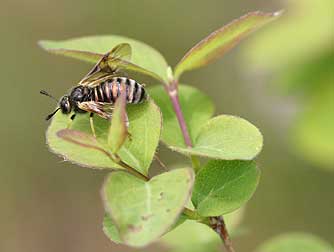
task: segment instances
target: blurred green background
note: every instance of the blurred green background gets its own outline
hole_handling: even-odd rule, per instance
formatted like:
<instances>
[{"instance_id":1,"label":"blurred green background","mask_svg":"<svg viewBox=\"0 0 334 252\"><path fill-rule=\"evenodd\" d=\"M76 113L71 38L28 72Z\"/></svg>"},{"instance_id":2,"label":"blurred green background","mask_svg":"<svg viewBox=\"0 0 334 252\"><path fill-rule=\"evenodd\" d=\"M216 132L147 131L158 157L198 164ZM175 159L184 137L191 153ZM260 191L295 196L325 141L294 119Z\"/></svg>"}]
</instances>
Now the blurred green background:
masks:
<instances>
[{"instance_id":1,"label":"blurred green background","mask_svg":"<svg viewBox=\"0 0 334 252\"><path fill-rule=\"evenodd\" d=\"M88 35L115 34L131 37L151 45L160 51L173 66L189 48L212 31L247 12L255 10L273 11L285 8L285 16L252 36L218 62L203 69L185 74L183 82L192 84L212 97L216 105L216 113L234 114L245 118L257 126L265 136L264 150L258 158L259 165L262 170L262 178L257 191L248 205L242 225L249 231L233 241L238 252L253 250L258 244L274 235L289 231L302 231L312 233L333 243L334 196L333 147L334 94L333 59L334 4L331 0L312 1L308 0L274 1L263 0L243 1L212 0L204 1L177 0L161 1L148 0L136 1L80 1L2 0L0 12L1 49L2 105L0 160L0 252L44 252L133 251L125 247L114 245L103 235L102 228L103 209L99 192L105 173L75 166L50 153L45 143L45 132L47 125L43 118L54 108L54 103L39 94L39 90L44 89L59 97L69 90L91 67L81 62L48 54L36 46L39 39L57 40ZM177 164L182 157L170 156L171 152L161 147L161 159ZM159 246L155 245L150 251L157 251Z\"/></svg>"}]
</instances>

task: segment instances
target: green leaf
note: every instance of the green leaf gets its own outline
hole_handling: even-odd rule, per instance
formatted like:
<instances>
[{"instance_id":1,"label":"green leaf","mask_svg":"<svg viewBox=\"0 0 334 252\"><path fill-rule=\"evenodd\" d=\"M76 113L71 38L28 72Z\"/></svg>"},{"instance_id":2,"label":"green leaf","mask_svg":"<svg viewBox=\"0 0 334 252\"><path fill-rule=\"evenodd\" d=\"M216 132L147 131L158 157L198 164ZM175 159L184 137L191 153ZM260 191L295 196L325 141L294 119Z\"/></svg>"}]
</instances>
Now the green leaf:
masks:
<instances>
[{"instance_id":1,"label":"green leaf","mask_svg":"<svg viewBox=\"0 0 334 252\"><path fill-rule=\"evenodd\" d=\"M173 251L182 252L203 252L207 251L214 252L219 251L218 248L221 241L219 237L215 232L215 231L206 225L192 220L188 220L173 230L162 237L161 241L168 247Z\"/></svg>"},{"instance_id":2,"label":"green leaf","mask_svg":"<svg viewBox=\"0 0 334 252\"><path fill-rule=\"evenodd\" d=\"M150 46L142 42L122 36L112 35L106 35L104 36L92 36L59 41L47 41L49 40L40 41L39 44L42 48L52 53L71 57L92 63L96 63L102 55L109 51L115 46L121 43L129 43L132 48L132 53L131 62L142 68L152 72L164 80L167 80L167 63L163 56L156 50Z\"/></svg>"},{"instance_id":3,"label":"green leaf","mask_svg":"<svg viewBox=\"0 0 334 252\"><path fill-rule=\"evenodd\" d=\"M127 245L139 247L144 246L152 242L168 231L171 226L176 222L190 196L194 178L193 173L191 169L177 169L170 172L164 173L157 176L146 182L125 172L112 172L107 179L103 188L103 193L106 211L109 213L119 232L122 241Z\"/></svg>"},{"instance_id":4,"label":"green leaf","mask_svg":"<svg viewBox=\"0 0 334 252\"><path fill-rule=\"evenodd\" d=\"M329 28L333 26L333 16L330 10L333 4L332 0L323 0L321 1L307 0L289 2L287 7L290 13L273 24L267 29L252 37L248 43L243 49L244 54L246 58L247 67L253 67L263 69L281 69L283 74L300 63L306 62L327 50L333 52L334 30ZM296 47L296 41L304 41ZM303 15L300 15L302 9Z\"/></svg>"},{"instance_id":5,"label":"green leaf","mask_svg":"<svg viewBox=\"0 0 334 252\"><path fill-rule=\"evenodd\" d=\"M334 69L334 50L323 51L323 52L300 63L293 66L290 65L276 73L275 74L275 79L273 80L273 84L279 87L280 86L285 93L290 95L292 94L300 96L302 92L303 94L311 97L320 90L327 87L333 86L332 84L334 77L334 72L331 70Z\"/></svg>"},{"instance_id":6,"label":"green leaf","mask_svg":"<svg viewBox=\"0 0 334 252\"><path fill-rule=\"evenodd\" d=\"M104 168L122 168L118 165L110 160L109 154L104 145L102 144L93 137L88 129L89 125L89 121L88 116L77 116L77 117L72 128L73 130L68 130L67 125L69 122L69 117L58 112L54 117L46 133L47 143L51 151L63 157L64 159L85 167ZM88 124L85 128L87 130L81 130L81 127L77 127L81 121ZM83 123L80 125L84 127Z\"/></svg>"},{"instance_id":7,"label":"green leaf","mask_svg":"<svg viewBox=\"0 0 334 252\"><path fill-rule=\"evenodd\" d=\"M93 136L83 132L76 130L67 129L63 129L57 132L56 131L56 135L63 140L69 142L67 143L73 144L78 148L82 150L82 152L78 153L73 152L69 152L67 157L64 155L65 160L68 158L76 164L75 160L81 158L81 155L86 155L91 154L98 158L103 153L103 158L102 162L111 162L115 168L122 168L118 164L114 163L111 158L111 154L105 149L103 144L99 143ZM82 157L81 162L88 166L91 161L90 157L85 159L88 156ZM109 160L107 161L103 159ZM68 147L71 145L67 146Z\"/></svg>"},{"instance_id":8,"label":"green leaf","mask_svg":"<svg viewBox=\"0 0 334 252\"><path fill-rule=\"evenodd\" d=\"M238 117L227 115L221 115L211 119L202 127L195 140L193 148L185 148L177 146L168 146L174 150L183 153L219 159L230 160L251 160L262 150L263 140L261 133L254 125L243 119Z\"/></svg>"},{"instance_id":9,"label":"green leaf","mask_svg":"<svg viewBox=\"0 0 334 252\"><path fill-rule=\"evenodd\" d=\"M178 252L207 252L220 251L221 240L217 234L210 228L206 225L197 222L192 220L187 220L182 224L172 230L162 237L160 241L173 251ZM224 217L227 227L230 233L234 233L237 227L240 223L243 213L243 209L238 210L225 216Z\"/></svg>"},{"instance_id":10,"label":"green leaf","mask_svg":"<svg viewBox=\"0 0 334 252\"><path fill-rule=\"evenodd\" d=\"M310 234L302 233L287 233L282 235L278 236L267 241L256 250L256 252L333 252L333 248L331 245L317 237Z\"/></svg>"},{"instance_id":11,"label":"green leaf","mask_svg":"<svg viewBox=\"0 0 334 252\"><path fill-rule=\"evenodd\" d=\"M319 88L313 92L312 96L307 101L304 111L300 113L296 123L290 134L293 144L297 151L306 159L317 165L317 167L333 171L334 169L334 130L334 87L333 83L329 84L325 83L324 88Z\"/></svg>"},{"instance_id":12,"label":"green leaf","mask_svg":"<svg viewBox=\"0 0 334 252\"><path fill-rule=\"evenodd\" d=\"M117 244L121 244L122 242L118 231L112 220L108 214L106 213L104 217L103 224L103 230L105 234L109 239Z\"/></svg>"},{"instance_id":13,"label":"green leaf","mask_svg":"<svg viewBox=\"0 0 334 252\"><path fill-rule=\"evenodd\" d=\"M270 13L265 13L257 11L249 13L233 21L227 25L215 31L201 41L188 51L186 54L177 65L175 69L175 78L178 79L183 72L202 67L218 59L235 46L244 38L257 29L265 24L266 24L280 16L280 12Z\"/></svg>"},{"instance_id":14,"label":"green leaf","mask_svg":"<svg viewBox=\"0 0 334 252\"><path fill-rule=\"evenodd\" d=\"M129 132L131 135L131 140L127 139L121 148L118 153L122 161L133 167L146 176L156 150L159 141L161 126L161 116L159 108L150 100L142 104L131 105L127 105L127 112L129 119ZM47 143L52 151L62 156L66 159L83 166L98 168L121 168L110 160L110 158L101 151L68 141L58 137L57 132L68 127L70 120L69 116L63 114L58 112L54 117L47 131ZM105 150L109 152L108 141L108 134L110 122L95 115L94 120L94 126L96 131L97 141ZM92 134L89 122L89 114L78 114L72 124L70 128L90 135ZM94 139L93 143L97 142Z\"/></svg>"},{"instance_id":15,"label":"green leaf","mask_svg":"<svg viewBox=\"0 0 334 252\"><path fill-rule=\"evenodd\" d=\"M103 230L106 236L112 241L118 244L122 244L123 243L120 237L119 231L117 229L111 218L107 212L104 217L103 224ZM182 213L174 224L170 229L172 230L177 227L183 223L187 220L187 216L183 214ZM235 220L235 219L232 215L233 221Z\"/></svg>"},{"instance_id":16,"label":"green leaf","mask_svg":"<svg viewBox=\"0 0 334 252\"><path fill-rule=\"evenodd\" d=\"M316 168L322 168L334 171L334 165L334 130L333 108L334 52L333 48L334 38L334 29L330 29L333 25L333 14L328 10L332 9L333 1L329 0L318 1L308 0L289 2L289 13L261 34L254 36L244 48L245 64L248 68L252 67L254 73L266 71L262 76L271 76L275 78L264 78L259 82L266 83L271 82L288 94L290 100L292 93L298 105L297 121L288 132L291 140L291 144L297 153ZM303 41L297 47L295 41ZM255 73L255 81L260 80ZM303 15L300 15L302 9Z\"/></svg>"},{"instance_id":17,"label":"green leaf","mask_svg":"<svg viewBox=\"0 0 334 252\"><path fill-rule=\"evenodd\" d=\"M231 161L213 160L215 161L210 161L197 173L192 197L192 201L197 210L198 213L203 216L219 216L233 211L239 208L249 200L255 191L259 181L260 176L260 172L257 168L255 162L251 161Z\"/></svg>"},{"instance_id":18,"label":"green leaf","mask_svg":"<svg viewBox=\"0 0 334 252\"><path fill-rule=\"evenodd\" d=\"M112 153L116 153L118 151L125 141L128 135L126 122L127 118L126 111L126 92L121 92L121 93L120 97L116 100L115 107L113 111L111 125L109 129L108 140L108 144L110 148ZM122 90L126 90L124 86Z\"/></svg>"},{"instance_id":19,"label":"green leaf","mask_svg":"<svg viewBox=\"0 0 334 252\"><path fill-rule=\"evenodd\" d=\"M186 154L191 154L208 157L222 159L253 159L260 151L262 147L262 136L256 127L245 120L237 117L222 115L209 120L213 114L214 110L214 106L209 97L204 94L197 89L186 85L179 85L179 98L181 107L190 136L194 146L192 149L186 147L176 116L168 96L161 85L149 89L150 95L157 103L161 110L163 115L163 122L162 141L173 150Z\"/></svg>"},{"instance_id":20,"label":"green leaf","mask_svg":"<svg viewBox=\"0 0 334 252\"><path fill-rule=\"evenodd\" d=\"M199 90L193 87L184 85L179 85L179 97L181 106L189 133L193 143L201 128L207 120L211 118L214 112L214 106L210 98ZM169 98L162 86L156 86L149 89L150 96L153 98L162 111L163 121L162 141L167 145L186 147L183 138L176 116Z\"/></svg>"}]
</instances>

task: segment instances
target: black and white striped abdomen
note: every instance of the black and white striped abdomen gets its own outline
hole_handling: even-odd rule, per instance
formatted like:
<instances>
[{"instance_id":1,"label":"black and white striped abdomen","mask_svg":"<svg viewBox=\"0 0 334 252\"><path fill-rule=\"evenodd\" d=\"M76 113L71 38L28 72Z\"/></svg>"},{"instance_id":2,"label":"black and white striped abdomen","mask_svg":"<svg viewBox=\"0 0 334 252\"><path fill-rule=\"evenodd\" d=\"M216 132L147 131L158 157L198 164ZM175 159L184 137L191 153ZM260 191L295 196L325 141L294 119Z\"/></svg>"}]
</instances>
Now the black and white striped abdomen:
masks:
<instances>
[{"instance_id":1,"label":"black and white striped abdomen","mask_svg":"<svg viewBox=\"0 0 334 252\"><path fill-rule=\"evenodd\" d=\"M123 85L126 89L126 97L127 103L133 104L137 104L143 102L146 98L146 93L144 87L140 84L134 80L124 77L113 77L101 83L97 86L91 89L90 99L97 102L101 102L114 103L120 95L122 91Z\"/></svg>"}]
</instances>

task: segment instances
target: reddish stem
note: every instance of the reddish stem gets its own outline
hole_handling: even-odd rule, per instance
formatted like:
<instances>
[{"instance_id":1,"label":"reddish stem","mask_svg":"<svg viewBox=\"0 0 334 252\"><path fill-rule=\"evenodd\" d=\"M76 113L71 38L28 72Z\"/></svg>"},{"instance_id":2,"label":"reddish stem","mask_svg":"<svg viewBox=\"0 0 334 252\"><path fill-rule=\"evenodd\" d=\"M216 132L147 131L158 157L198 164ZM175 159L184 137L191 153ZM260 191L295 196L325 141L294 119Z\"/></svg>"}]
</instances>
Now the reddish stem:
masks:
<instances>
[{"instance_id":1,"label":"reddish stem","mask_svg":"<svg viewBox=\"0 0 334 252\"><path fill-rule=\"evenodd\" d=\"M193 147L190 136L187 129L186 123L183 116L179 100L178 91L178 86L176 81L174 81L168 86L166 86L166 89L171 101L179 123L179 125L181 129L185 144L189 147Z\"/></svg>"},{"instance_id":2,"label":"reddish stem","mask_svg":"<svg viewBox=\"0 0 334 252\"><path fill-rule=\"evenodd\" d=\"M165 86L165 88L169 96L173 106L174 112L175 112L181 129L185 144L189 147L193 147L192 142L189 134L187 128L180 105L178 93L178 84L177 80L174 80L169 83L169 85ZM211 217L210 220L210 227L219 235L222 240L227 252L235 252L224 221L223 216L218 216L220 217Z\"/></svg>"},{"instance_id":3,"label":"reddish stem","mask_svg":"<svg viewBox=\"0 0 334 252\"><path fill-rule=\"evenodd\" d=\"M232 242L228 233L225 222L222 215L217 217L211 217L210 220L210 225L211 227L221 238L227 251L230 252L235 252L235 251L232 245Z\"/></svg>"}]
</instances>

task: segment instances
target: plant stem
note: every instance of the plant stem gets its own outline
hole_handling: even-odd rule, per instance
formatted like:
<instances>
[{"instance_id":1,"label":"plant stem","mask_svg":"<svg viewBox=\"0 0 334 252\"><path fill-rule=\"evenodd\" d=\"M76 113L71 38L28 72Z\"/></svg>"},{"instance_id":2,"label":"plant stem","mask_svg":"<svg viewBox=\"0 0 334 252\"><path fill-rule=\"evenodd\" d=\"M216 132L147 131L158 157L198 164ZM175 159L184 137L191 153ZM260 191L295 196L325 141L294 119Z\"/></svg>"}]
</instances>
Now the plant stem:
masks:
<instances>
[{"instance_id":1,"label":"plant stem","mask_svg":"<svg viewBox=\"0 0 334 252\"><path fill-rule=\"evenodd\" d=\"M228 252L235 252L234 248L233 248L231 239L227 230L225 222L222 215L217 217L210 217L210 225L213 230L219 235L223 242L225 247Z\"/></svg>"},{"instance_id":2,"label":"plant stem","mask_svg":"<svg viewBox=\"0 0 334 252\"><path fill-rule=\"evenodd\" d=\"M177 80L173 80L169 85L165 87L168 94L172 103L173 108L177 118L186 146L192 148L193 146L186 124L181 108L179 99L178 90L178 84ZM190 156L192 164L192 165L196 173L200 168L200 162L198 158L198 157L192 155Z\"/></svg>"},{"instance_id":3,"label":"plant stem","mask_svg":"<svg viewBox=\"0 0 334 252\"><path fill-rule=\"evenodd\" d=\"M192 155L190 156L193 168L195 171L196 174L200 169L200 161L198 157Z\"/></svg>"},{"instance_id":4,"label":"plant stem","mask_svg":"<svg viewBox=\"0 0 334 252\"><path fill-rule=\"evenodd\" d=\"M181 110L178 93L177 83L176 82L172 82L174 83L172 84L167 87L167 91L173 106L173 108L176 114L176 116L178 120L180 128L181 129L185 144L189 147L192 147L192 144L190 136L188 132L186 124Z\"/></svg>"},{"instance_id":5,"label":"plant stem","mask_svg":"<svg viewBox=\"0 0 334 252\"><path fill-rule=\"evenodd\" d=\"M185 144L192 149L193 146L191 140L181 109L178 93L178 80L171 80L169 84L165 88L169 96L171 101L179 123L180 128L182 132ZM207 224L220 236L227 251L228 252L235 252L224 221L223 216L217 217L210 217L209 223L207 223L207 219L203 220ZM200 168L200 162L198 157L192 155L190 156L192 163L192 165L196 173ZM200 221L200 216L198 216L196 212L186 208L185 207L184 212L190 219L195 219Z\"/></svg>"},{"instance_id":6,"label":"plant stem","mask_svg":"<svg viewBox=\"0 0 334 252\"><path fill-rule=\"evenodd\" d=\"M200 216L194 211L188 208L184 208L183 214L185 214L188 218L194 220L198 220L198 221L203 218Z\"/></svg>"}]
</instances>

